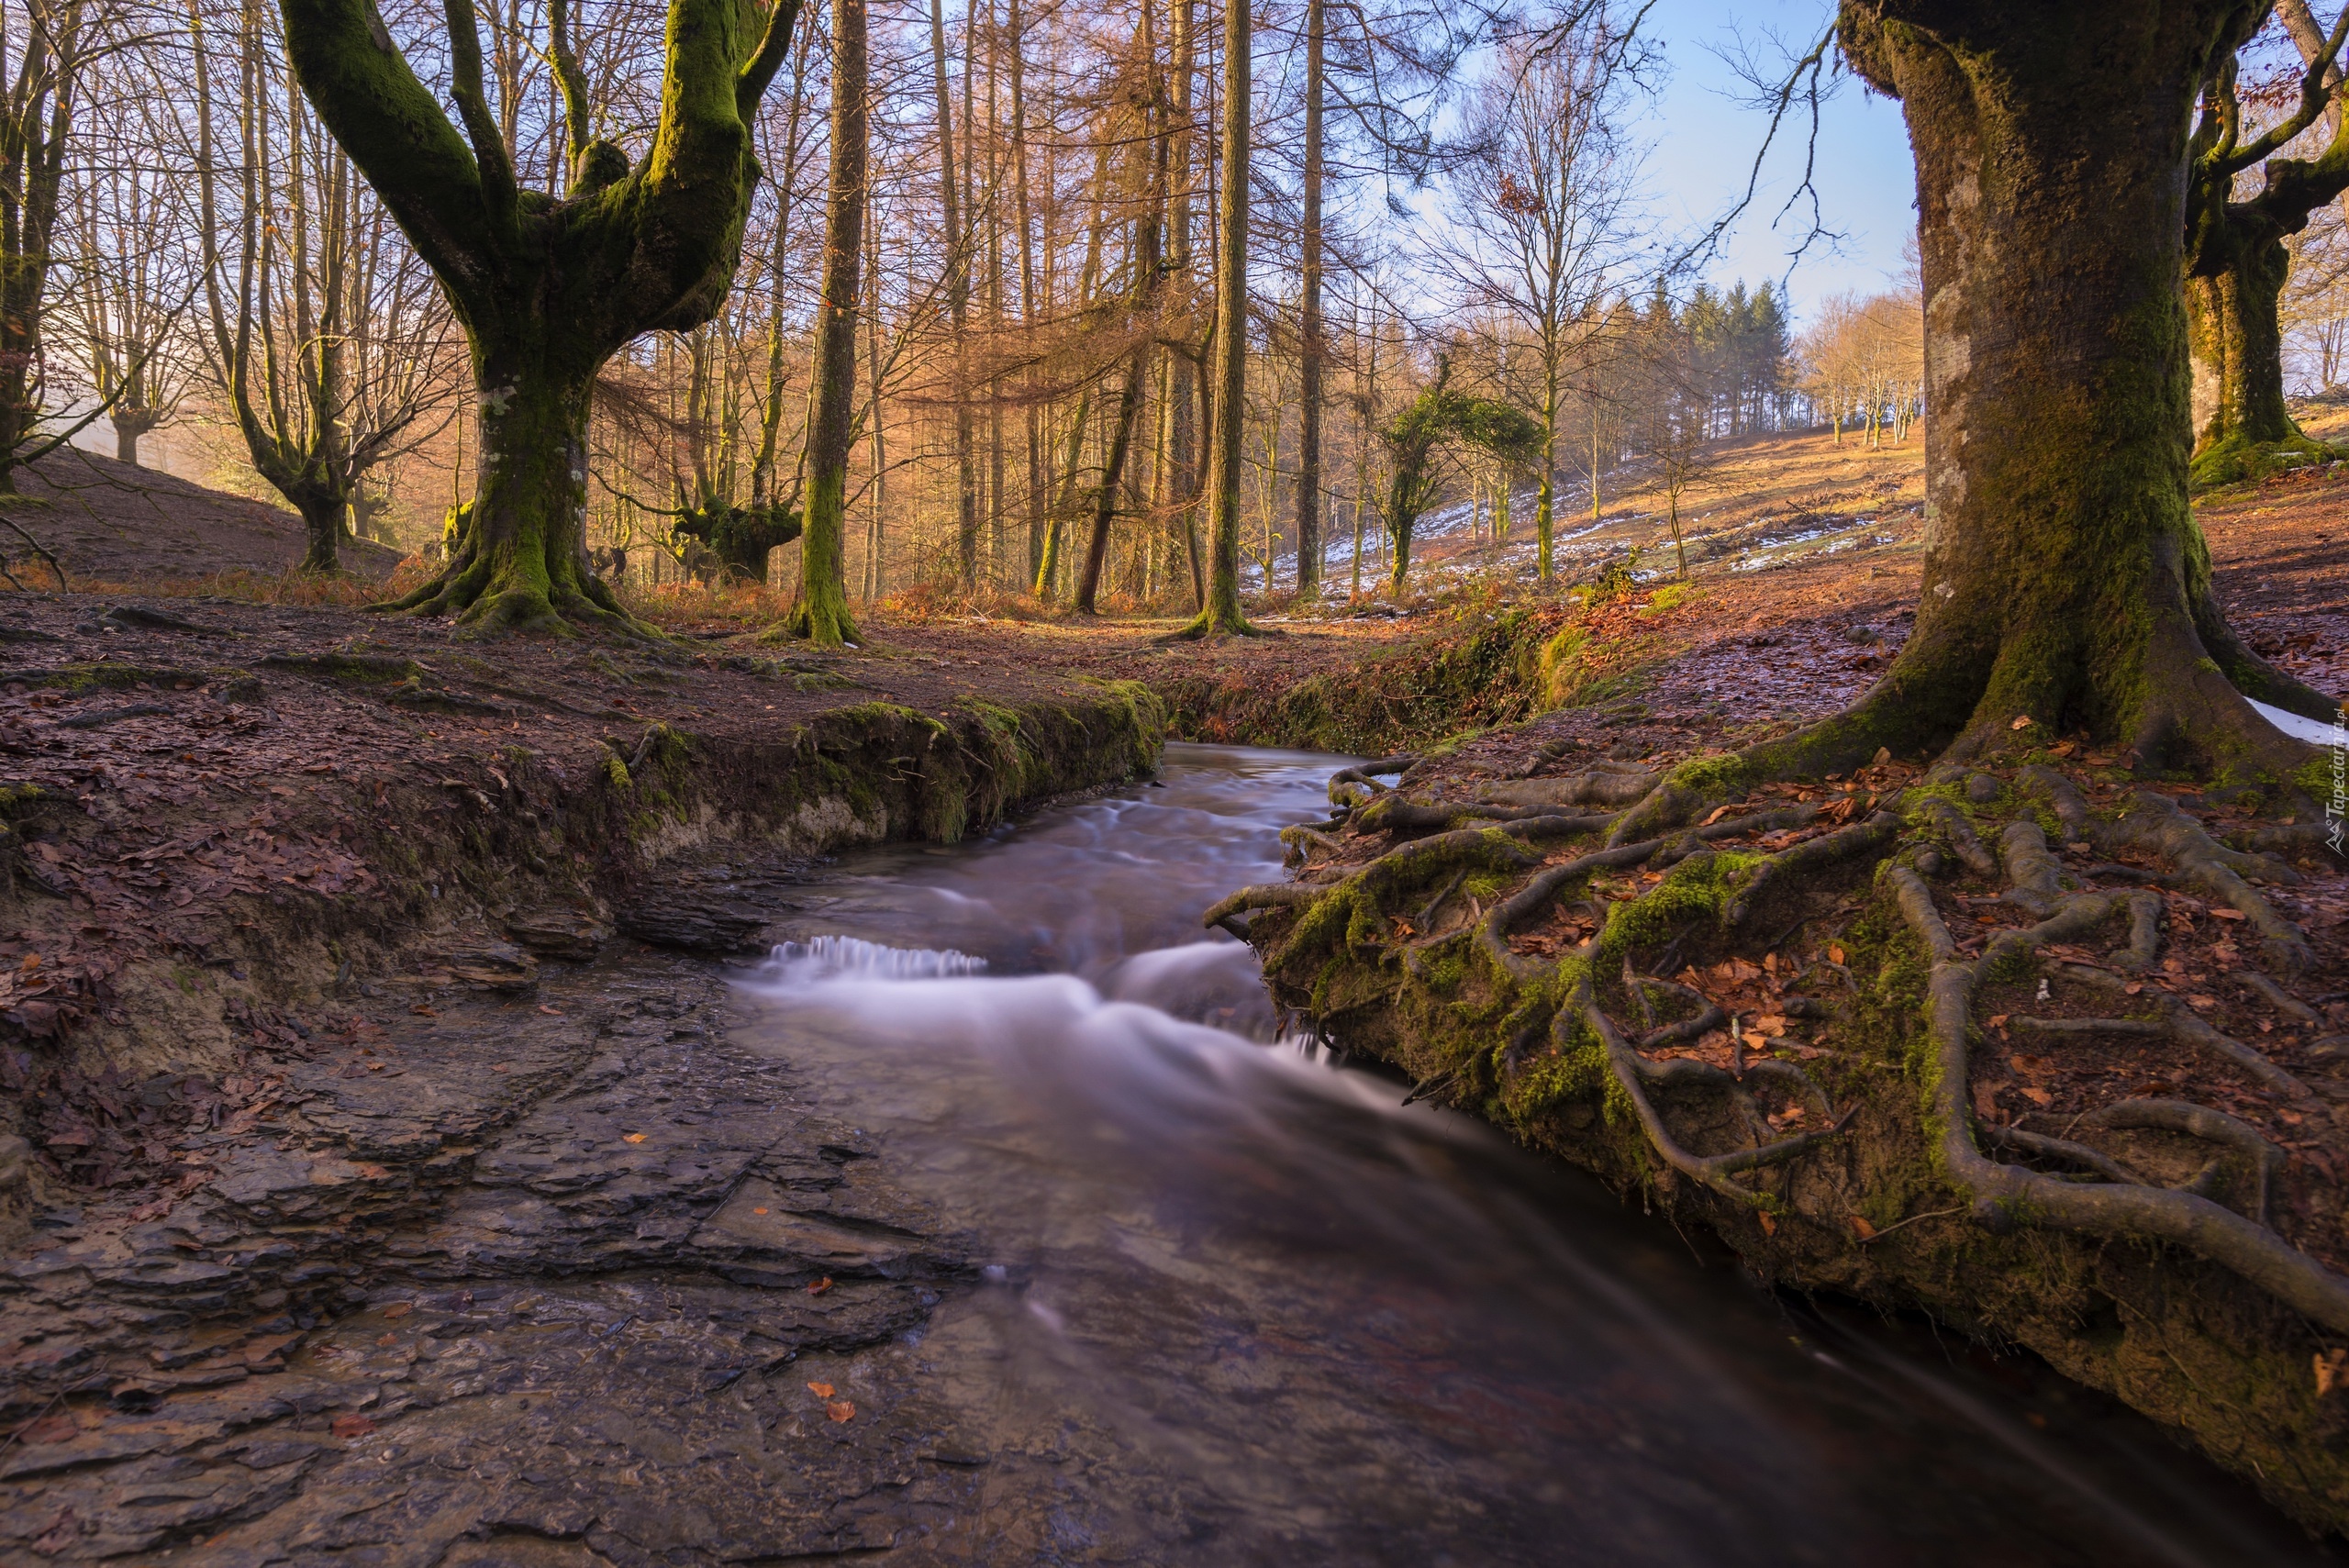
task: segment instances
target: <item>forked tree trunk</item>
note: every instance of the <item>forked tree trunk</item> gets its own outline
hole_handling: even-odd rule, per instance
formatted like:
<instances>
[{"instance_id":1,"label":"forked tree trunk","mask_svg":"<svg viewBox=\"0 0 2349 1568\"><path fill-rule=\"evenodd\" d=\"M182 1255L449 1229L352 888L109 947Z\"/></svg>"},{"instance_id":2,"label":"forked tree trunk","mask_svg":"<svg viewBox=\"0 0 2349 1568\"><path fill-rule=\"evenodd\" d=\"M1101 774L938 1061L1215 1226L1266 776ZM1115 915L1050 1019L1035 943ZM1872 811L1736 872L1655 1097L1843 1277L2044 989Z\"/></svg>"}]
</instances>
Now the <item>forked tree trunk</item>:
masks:
<instances>
[{"instance_id":1,"label":"forked tree trunk","mask_svg":"<svg viewBox=\"0 0 2349 1568\"><path fill-rule=\"evenodd\" d=\"M1840 27L1846 53L1872 84L1902 99L1917 166L1928 378L1927 509L1922 591L1915 633L1881 684L1846 715L1789 740L1766 765L1831 771L1865 762L1881 745L1911 756L1956 741L1960 755L2003 739L2021 720L2040 735L2080 729L2154 767L2192 761L2228 773L2297 769L2308 754L2256 717L2214 661L2196 625L2193 562L2203 548L2186 500L2188 417L2186 318L2179 294L2188 127L2199 87L2256 9L2219 0L2062 10L1843 0Z\"/></svg>"},{"instance_id":2,"label":"forked tree trunk","mask_svg":"<svg viewBox=\"0 0 2349 1568\"><path fill-rule=\"evenodd\" d=\"M588 396L599 366L623 345L648 330L688 331L714 317L733 277L757 167L747 126L792 39L798 0L778 0L765 14L732 0L671 0L660 115L648 155L635 164L618 146L589 139L590 105L558 7L550 7L554 70L565 104L571 183L560 201L524 192L483 89L481 46L471 6L449 7L450 94L465 128L462 135L397 50L368 0L281 0L289 60L319 117L372 183L433 272L467 330L477 392L478 481L470 516L441 577L386 608L462 612L474 625L564 630L580 619L641 630L587 565L584 533Z\"/></svg>"}]
</instances>

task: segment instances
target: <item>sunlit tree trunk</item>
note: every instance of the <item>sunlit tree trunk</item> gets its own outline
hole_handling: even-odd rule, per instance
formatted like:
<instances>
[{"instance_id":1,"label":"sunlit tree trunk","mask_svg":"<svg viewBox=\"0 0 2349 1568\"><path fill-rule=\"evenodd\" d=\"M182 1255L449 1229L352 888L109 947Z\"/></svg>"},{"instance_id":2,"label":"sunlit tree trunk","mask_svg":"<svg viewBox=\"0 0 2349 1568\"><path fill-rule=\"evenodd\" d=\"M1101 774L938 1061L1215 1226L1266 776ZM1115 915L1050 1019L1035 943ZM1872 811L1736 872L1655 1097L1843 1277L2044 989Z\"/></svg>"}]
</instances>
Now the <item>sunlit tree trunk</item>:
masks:
<instances>
[{"instance_id":1,"label":"sunlit tree trunk","mask_svg":"<svg viewBox=\"0 0 2349 1568\"><path fill-rule=\"evenodd\" d=\"M931 0L930 23L934 90L938 128L942 229L941 239L946 253L946 292L950 326L953 339L953 418L957 491L957 555L963 585L967 591L977 586L978 501L972 411L969 401L968 317L971 260L966 224L967 208L958 179L953 109L950 91L941 0Z\"/></svg>"},{"instance_id":2,"label":"sunlit tree trunk","mask_svg":"<svg viewBox=\"0 0 2349 1568\"><path fill-rule=\"evenodd\" d=\"M1252 131L1252 11L1247 0L1227 0L1220 184L1218 210L1218 266L1206 503L1208 514L1209 554L1206 601L1197 617L1186 629L1186 635L1253 634L1239 602L1241 450L1246 420L1247 284L1250 152Z\"/></svg>"},{"instance_id":3,"label":"sunlit tree trunk","mask_svg":"<svg viewBox=\"0 0 2349 1568\"><path fill-rule=\"evenodd\" d=\"M282 0L289 57L317 114L369 179L441 284L467 331L476 395L477 490L443 574L396 606L462 613L474 623L566 630L573 618L636 628L587 563L584 541L587 406L598 370L619 347L651 329L689 330L717 314L733 276L757 167L746 123L782 61L796 18L796 0L780 0L763 16L735 0L672 0L660 112L647 157L635 165L618 147L588 138L585 92L561 3L551 5L551 55L568 108L570 189L561 200L524 194L484 90L480 44L470 0L449 0L450 93L466 129L462 138L387 37L370 0Z\"/></svg>"},{"instance_id":4,"label":"sunlit tree trunk","mask_svg":"<svg viewBox=\"0 0 2349 1568\"><path fill-rule=\"evenodd\" d=\"M1300 599L1308 604L1319 596L1321 579L1321 448L1325 344L1321 298L1323 281L1322 187L1324 176L1323 120L1323 66L1325 0L1307 0L1301 250L1300 407L1297 508L1297 589Z\"/></svg>"},{"instance_id":5,"label":"sunlit tree trunk","mask_svg":"<svg viewBox=\"0 0 2349 1568\"><path fill-rule=\"evenodd\" d=\"M792 631L824 648L858 640L848 606L843 573L846 496L857 397L856 348L868 163L867 45L865 0L832 0L831 125L824 266L815 339L814 385L806 456L807 504L801 550L802 586L792 621Z\"/></svg>"},{"instance_id":6,"label":"sunlit tree trunk","mask_svg":"<svg viewBox=\"0 0 2349 1568\"><path fill-rule=\"evenodd\" d=\"M1954 742L1959 756L2007 741L2018 725L2041 735L2082 730L2152 769L2193 762L2227 776L2299 768L2308 753L2259 718L2211 656L2192 608L2208 557L2187 505L2188 352L2181 276L2188 132L2198 90L2257 17L2257 7L2217 0L2051 13L1984 4L1844 0L1840 20L1845 52L1872 85L1901 98L1916 158L1928 372L1927 512L1921 597L1914 633L1881 683L1842 717L1765 749L1767 766L1831 770L1862 764L1881 746L1911 756ZM2049 280L2061 280L2063 309L2049 308Z\"/></svg>"}]
</instances>

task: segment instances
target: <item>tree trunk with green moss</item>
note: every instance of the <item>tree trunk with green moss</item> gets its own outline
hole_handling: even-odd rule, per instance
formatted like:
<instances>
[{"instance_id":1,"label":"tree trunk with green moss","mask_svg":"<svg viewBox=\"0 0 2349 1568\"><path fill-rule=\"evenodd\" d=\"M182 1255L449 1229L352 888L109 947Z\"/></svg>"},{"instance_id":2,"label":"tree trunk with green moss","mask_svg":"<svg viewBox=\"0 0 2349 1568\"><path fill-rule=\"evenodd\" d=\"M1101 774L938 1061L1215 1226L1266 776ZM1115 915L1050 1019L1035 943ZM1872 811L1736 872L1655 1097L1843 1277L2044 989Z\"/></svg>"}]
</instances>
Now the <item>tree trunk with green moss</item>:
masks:
<instances>
[{"instance_id":1,"label":"tree trunk with green moss","mask_svg":"<svg viewBox=\"0 0 2349 1568\"><path fill-rule=\"evenodd\" d=\"M1747 756L1765 772L1836 771L1865 762L1881 746L1900 755L1985 750L2022 726L2040 734L2081 730L2154 767L2192 764L2231 773L2297 768L2307 752L2260 719L2221 668L2198 624L2197 598L2207 600L2206 550L2188 508L2188 339L2181 297L2188 128L2198 91L2256 19L2258 6L2222 0L2041 12L1995 6L1843 0L1840 22L1844 50L1871 84L1902 100L1917 163L1926 327L1927 503L1922 591L1914 634L1880 684L1844 716Z\"/></svg>"},{"instance_id":2,"label":"tree trunk with green moss","mask_svg":"<svg viewBox=\"0 0 2349 1568\"><path fill-rule=\"evenodd\" d=\"M847 602L843 568L846 492L856 400L856 344L868 160L866 6L863 0L833 0L832 114L825 261L814 354L815 384L807 442L807 495L801 558L802 582L790 628L822 648L859 640Z\"/></svg>"},{"instance_id":3,"label":"tree trunk with green moss","mask_svg":"<svg viewBox=\"0 0 2349 1568\"><path fill-rule=\"evenodd\" d=\"M2331 80L2343 37L2338 31L2318 41L2306 64L2299 108L2247 143L2243 139L2232 60L2226 61L2207 95L2192 142L2187 200L2185 288L2193 369L2192 426L2195 435L2191 476L2198 484L2225 484L2257 475L2279 450L2324 456L2330 450L2304 435L2288 412L2283 387L2280 305L2289 266L2285 238L2304 228L2311 214L2349 189L2349 134L2336 111L2331 142L2314 161L2272 155L2320 119L2339 89ZM2235 199L2236 177L2261 164L2262 190L2247 199Z\"/></svg>"},{"instance_id":4,"label":"tree trunk with green moss","mask_svg":"<svg viewBox=\"0 0 2349 1568\"><path fill-rule=\"evenodd\" d=\"M561 0L550 6L553 71L562 93L571 163L563 196L522 188L483 86L481 50L471 0L447 0L453 97L466 129L462 136L402 56L369 0L282 0L288 58L318 115L373 185L440 282L468 336L477 401L478 481L470 523L440 578L388 607L459 614L472 625L567 630L572 621L637 627L587 562L584 536L588 400L598 369L619 348L649 330L688 330L714 317L734 274L751 191L759 175L747 123L788 46L798 0L780 0L764 15L734 0L671 0L660 115L649 150L635 165L617 145L590 138L591 107Z\"/></svg>"}]
</instances>

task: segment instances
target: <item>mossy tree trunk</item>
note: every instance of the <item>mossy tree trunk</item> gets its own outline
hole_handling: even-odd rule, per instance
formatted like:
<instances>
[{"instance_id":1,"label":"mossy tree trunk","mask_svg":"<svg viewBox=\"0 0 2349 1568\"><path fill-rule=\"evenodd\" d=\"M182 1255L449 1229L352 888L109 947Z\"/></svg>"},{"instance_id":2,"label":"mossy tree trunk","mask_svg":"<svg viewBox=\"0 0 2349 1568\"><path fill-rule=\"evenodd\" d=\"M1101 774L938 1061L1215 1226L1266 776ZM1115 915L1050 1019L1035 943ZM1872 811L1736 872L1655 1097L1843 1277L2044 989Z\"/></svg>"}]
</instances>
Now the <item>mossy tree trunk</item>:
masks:
<instances>
[{"instance_id":1,"label":"mossy tree trunk","mask_svg":"<svg viewBox=\"0 0 2349 1568\"><path fill-rule=\"evenodd\" d=\"M867 19L864 0L833 0L832 99L825 260L814 355L815 382L806 453L808 487L801 558L802 582L790 628L822 648L859 640L848 606L843 569L847 483L856 402L856 335L862 279L862 244L868 192Z\"/></svg>"},{"instance_id":2,"label":"mossy tree trunk","mask_svg":"<svg viewBox=\"0 0 2349 1568\"><path fill-rule=\"evenodd\" d=\"M2026 13L2000 6L1843 0L1840 26L1844 50L1870 83L1901 99L1917 161L1927 365L1927 511L1922 589L1915 633L1881 684L1853 710L1754 757L1781 771L1848 769L1887 745L1898 754L1986 749L2024 720L2037 733L2082 730L2153 767L2189 762L2230 772L2298 767L2307 752L2261 720L2221 671L2196 625L2194 563L2203 548L2187 502L2188 361L2182 273L2188 126L2198 91L2258 17L2258 6L2220 0Z\"/></svg>"},{"instance_id":3,"label":"mossy tree trunk","mask_svg":"<svg viewBox=\"0 0 2349 1568\"><path fill-rule=\"evenodd\" d=\"M2282 242L2270 237L2263 243L2241 246L2214 275L2188 274L2185 285L2193 362L2193 414L2198 452L2229 441L2285 442L2300 435L2287 408L2282 385L2279 305L2288 265Z\"/></svg>"},{"instance_id":4,"label":"mossy tree trunk","mask_svg":"<svg viewBox=\"0 0 2349 1568\"><path fill-rule=\"evenodd\" d=\"M587 563L584 544L587 406L596 373L611 354L645 331L691 329L714 317L735 272L750 195L760 172L746 123L781 61L796 23L798 0L780 0L765 14L734 0L671 0L659 120L640 161L589 134L592 109L562 0L550 6L550 55L562 96L570 163L564 195L523 189L484 87L480 42L471 0L447 0L452 96L466 128L462 136L400 53L369 0L282 0L288 57L317 113L375 189L440 283L468 337L477 400L478 484L470 521L440 577L391 607L461 614L469 624L567 631L574 620L638 628Z\"/></svg>"},{"instance_id":5,"label":"mossy tree trunk","mask_svg":"<svg viewBox=\"0 0 2349 1568\"><path fill-rule=\"evenodd\" d=\"M2308 49L2299 107L2262 134L2244 141L2232 56L2219 69L2194 134L2187 202L2185 287L2193 368L2193 479L2199 484L2223 484L2255 475L2277 450L2321 453L2327 450L2303 434L2288 412L2283 386L2280 305L2289 266L2285 239L2305 228L2312 213L2349 190L2349 122L2337 113L2337 61L2344 27ZM2272 155L2324 116L2334 106L2331 140L2316 160L2301 160ZM2247 199L2235 199L2236 177L2262 163L2262 190Z\"/></svg>"}]
</instances>

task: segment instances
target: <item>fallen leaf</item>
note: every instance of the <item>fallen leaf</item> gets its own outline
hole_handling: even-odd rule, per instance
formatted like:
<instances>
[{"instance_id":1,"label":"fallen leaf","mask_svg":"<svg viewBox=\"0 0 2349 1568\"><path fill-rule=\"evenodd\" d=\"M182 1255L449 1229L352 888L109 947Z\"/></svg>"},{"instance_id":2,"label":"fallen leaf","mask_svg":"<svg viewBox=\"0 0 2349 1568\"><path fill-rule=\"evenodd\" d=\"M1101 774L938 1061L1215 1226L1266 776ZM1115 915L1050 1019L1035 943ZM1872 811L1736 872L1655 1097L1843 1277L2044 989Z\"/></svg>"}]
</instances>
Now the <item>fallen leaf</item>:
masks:
<instances>
[{"instance_id":1,"label":"fallen leaf","mask_svg":"<svg viewBox=\"0 0 2349 1568\"><path fill-rule=\"evenodd\" d=\"M2313 1357L2316 1391L2321 1396L2349 1383L2349 1351L2335 1348Z\"/></svg>"},{"instance_id":2,"label":"fallen leaf","mask_svg":"<svg viewBox=\"0 0 2349 1568\"><path fill-rule=\"evenodd\" d=\"M1845 962L1845 951L1840 945L1831 944L1827 951L1830 961L1840 964Z\"/></svg>"},{"instance_id":3,"label":"fallen leaf","mask_svg":"<svg viewBox=\"0 0 2349 1568\"><path fill-rule=\"evenodd\" d=\"M2044 1107L2052 1103L2052 1094L2047 1090L2032 1086L2022 1086L2020 1091L2023 1096L2038 1106Z\"/></svg>"},{"instance_id":4,"label":"fallen leaf","mask_svg":"<svg viewBox=\"0 0 2349 1568\"><path fill-rule=\"evenodd\" d=\"M770 1210L766 1207L758 1207L753 1208L752 1212L756 1215L763 1216L769 1214Z\"/></svg>"},{"instance_id":5,"label":"fallen leaf","mask_svg":"<svg viewBox=\"0 0 2349 1568\"><path fill-rule=\"evenodd\" d=\"M2207 912L2214 918L2231 921L2242 921L2246 917L2240 910L2225 907L2212 907Z\"/></svg>"},{"instance_id":6,"label":"fallen leaf","mask_svg":"<svg viewBox=\"0 0 2349 1568\"><path fill-rule=\"evenodd\" d=\"M641 1133L630 1133L624 1136L624 1141L633 1144L641 1144L647 1140L648 1135Z\"/></svg>"},{"instance_id":7,"label":"fallen leaf","mask_svg":"<svg viewBox=\"0 0 2349 1568\"><path fill-rule=\"evenodd\" d=\"M1704 825L1709 826L1719 821L1736 808L1736 803L1718 806L1705 820Z\"/></svg>"},{"instance_id":8,"label":"fallen leaf","mask_svg":"<svg viewBox=\"0 0 2349 1568\"><path fill-rule=\"evenodd\" d=\"M844 1400L828 1402L826 1408L829 1418L836 1423L845 1423L852 1420L856 1413L853 1403Z\"/></svg>"},{"instance_id":9,"label":"fallen leaf","mask_svg":"<svg viewBox=\"0 0 2349 1568\"><path fill-rule=\"evenodd\" d=\"M819 1382L809 1382L805 1386L819 1398L829 1400L835 1396L836 1389L832 1384Z\"/></svg>"},{"instance_id":10,"label":"fallen leaf","mask_svg":"<svg viewBox=\"0 0 2349 1568\"><path fill-rule=\"evenodd\" d=\"M394 1346L398 1342L398 1336L392 1332L385 1332L378 1337L374 1342L379 1348Z\"/></svg>"},{"instance_id":11,"label":"fallen leaf","mask_svg":"<svg viewBox=\"0 0 2349 1568\"><path fill-rule=\"evenodd\" d=\"M2065 740L2049 748L2051 754L2059 757L2068 757L2076 749L2076 742Z\"/></svg>"},{"instance_id":12,"label":"fallen leaf","mask_svg":"<svg viewBox=\"0 0 2349 1568\"><path fill-rule=\"evenodd\" d=\"M562 1010L543 1003L539 1005L539 1011L545 1015L561 1018L565 1016Z\"/></svg>"},{"instance_id":13,"label":"fallen leaf","mask_svg":"<svg viewBox=\"0 0 2349 1568\"><path fill-rule=\"evenodd\" d=\"M397 1302L386 1306L383 1310L383 1316L387 1319L398 1319L410 1314L414 1309L412 1302Z\"/></svg>"},{"instance_id":14,"label":"fallen leaf","mask_svg":"<svg viewBox=\"0 0 2349 1568\"><path fill-rule=\"evenodd\" d=\"M2010 730L2019 731L2030 727L2033 721L2028 715L2019 716L2009 725Z\"/></svg>"},{"instance_id":15,"label":"fallen leaf","mask_svg":"<svg viewBox=\"0 0 2349 1568\"><path fill-rule=\"evenodd\" d=\"M1775 1217L1765 1210L1757 1210L1756 1215L1757 1220L1765 1237L1774 1236L1776 1227Z\"/></svg>"},{"instance_id":16,"label":"fallen leaf","mask_svg":"<svg viewBox=\"0 0 2349 1568\"><path fill-rule=\"evenodd\" d=\"M418 1003L411 1006L410 1012L417 1016L428 1017L435 1017L439 1016L436 1010L425 1003Z\"/></svg>"},{"instance_id":17,"label":"fallen leaf","mask_svg":"<svg viewBox=\"0 0 2349 1568\"><path fill-rule=\"evenodd\" d=\"M2052 1071L2053 1064L2044 1058L2029 1055L2014 1055L2009 1058L2009 1065L2018 1073L2029 1075L2036 1075Z\"/></svg>"},{"instance_id":18,"label":"fallen leaf","mask_svg":"<svg viewBox=\"0 0 2349 1568\"><path fill-rule=\"evenodd\" d=\"M2189 1005L2199 1009L2210 1009L2218 1006L2217 998L2207 995L2196 994L2188 995Z\"/></svg>"},{"instance_id":19,"label":"fallen leaf","mask_svg":"<svg viewBox=\"0 0 2349 1568\"><path fill-rule=\"evenodd\" d=\"M1875 1239L1878 1233L1876 1227L1864 1217L1854 1215L1851 1218L1851 1225L1857 1237L1864 1241Z\"/></svg>"},{"instance_id":20,"label":"fallen leaf","mask_svg":"<svg viewBox=\"0 0 2349 1568\"><path fill-rule=\"evenodd\" d=\"M1987 1020L1987 1026L1994 1029L2003 1028L2009 1020L2011 1015L2002 1013L1990 1016Z\"/></svg>"},{"instance_id":21,"label":"fallen leaf","mask_svg":"<svg viewBox=\"0 0 2349 1568\"><path fill-rule=\"evenodd\" d=\"M330 1425L332 1435L338 1439L350 1440L364 1437L376 1430L376 1423L366 1416L354 1413L347 1413L334 1417Z\"/></svg>"},{"instance_id":22,"label":"fallen leaf","mask_svg":"<svg viewBox=\"0 0 2349 1568\"><path fill-rule=\"evenodd\" d=\"M2133 995L2140 994L2143 989L2142 982L2131 982L2124 984L2123 989L2125 995Z\"/></svg>"},{"instance_id":23,"label":"fallen leaf","mask_svg":"<svg viewBox=\"0 0 2349 1568\"><path fill-rule=\"evenodd\" d=\"M821 1295L832 1288L834 1282L829 1276L826 1276L807 1285L807 1293L813 1296Z\"/></svg>"}]
</instances>

